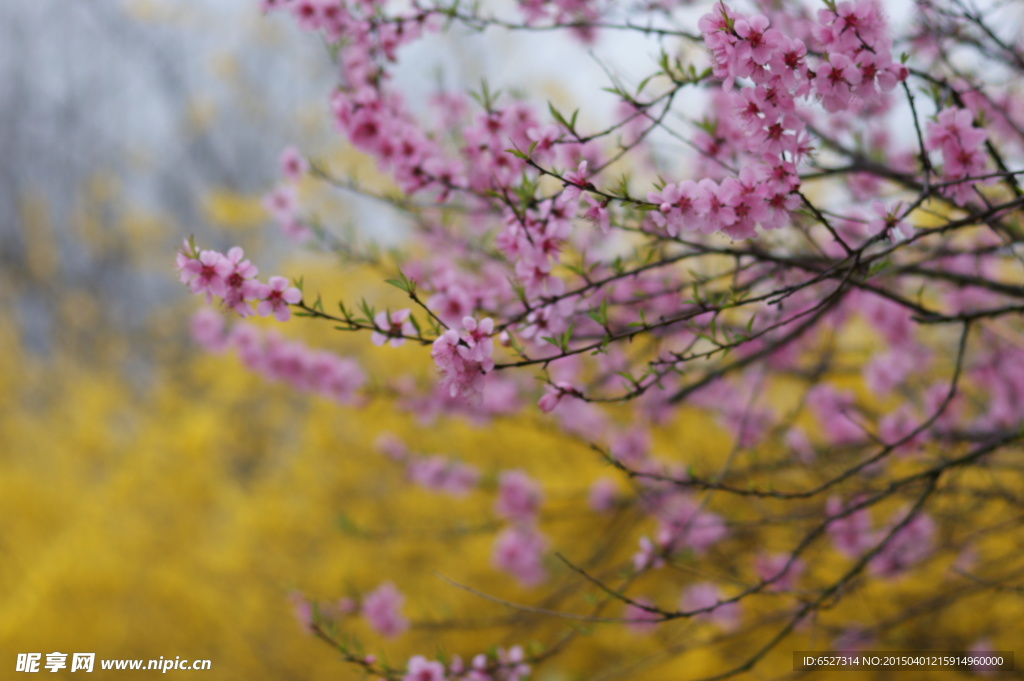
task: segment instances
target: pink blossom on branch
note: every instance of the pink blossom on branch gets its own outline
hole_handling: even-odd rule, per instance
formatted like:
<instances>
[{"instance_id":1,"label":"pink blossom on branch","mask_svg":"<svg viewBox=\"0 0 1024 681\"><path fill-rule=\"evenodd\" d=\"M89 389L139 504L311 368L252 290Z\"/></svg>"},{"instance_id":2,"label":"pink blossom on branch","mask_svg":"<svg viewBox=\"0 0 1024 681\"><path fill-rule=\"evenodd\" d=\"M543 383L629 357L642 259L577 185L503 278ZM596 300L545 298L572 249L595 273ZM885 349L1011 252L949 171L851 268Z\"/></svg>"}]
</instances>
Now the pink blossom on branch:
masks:
<instances>
[{"instance_id":1,"label":"pink blossom on branch","mask_svg":"<svg viewBox=\"0 0 1024 681\"><path fill-rule=\"evenodd\" d=\"M288 147L282 152L279 162L281 175L287 180L295 182L300 179L309 169L309 164L294 147Z\"/></svg>"},{"instance_id":2,"label":"pink blossom on branch","mask_svg":"<svg viewBox=\"0 0 1024 681\"><path fill-rule=\"evenodd\" d=\"M492 564L495 568L511 575L523 586L534 586L544 581L548 576L542 562L543 555L548 545L547 539L534 527L523 525L512 525L501 531L496 537L492 554Z\"/></svg>"},{"instance_id":3,"label":"pink blossom on branch","mask_svg":"<svg viewBox=\"0 0 1024 681\"><path fill-rule=\"evenodd\" d=\"M364 597L361 610L362 615L376 632L388 638L393 638L405 632L409 626L408 622L401 612L404 598L394 585L390 582L386 582Z\"/></svg>"},{"instance_id":4,"label":"pink blossom on branch","mask_svg":"<svg viewBox=\"0 0 1024 681\"><path fill-rule=\"evenodd\" d=\"M524 472L519 470L503 471L499 478L499 488L495 508L496 513L504 519L514 521L527 521L535 519L542 499L540 488L538 484Z\"/></svg>"},{"instance_id":5,"label":"pink blossom on branch","mask_svg":"<svg viewBox=\"0 0 1024 681\"><path fill-rule=\"evenodd\" d=\"M829 632L862 632L818 605L790 622L795 588L830 589L828 571L810 570L810 558L831 551L864 570L835 587L835 598L846 598L867 583L913 573L940 551L947 518L923 509L958 487L952 478L997 457L1024 416L1017 271L1024 98L1018 90L1014 39L949 3L919 3L909 21L890 22L879 1L714 3L693 29L675 3L655 1L616 6L584 0L524 0L510 17L467 3L296 0L263 4L323 38L337 57L338 84L329 97L333 123L351 149L366 155L398 190L384 198L416 222L402 271L414 277L417 326L409 309L341 320L377 345L401 345L408 336L429 344L437 379L425 387L412 379L381 377L400 407L427 425L453 416L480 425L498 417L551 413L538 424L597 452L621 479L589 488L590 473L545 508L545 522L561 528L563 500L591 523L635 522L626 533L586 531L601 540L592 575L614 575L630 562L646 593L659 593L684 572L737 583L740 602L730 603L716 582L686 581L675 609L731 637L746 614L755 628L777 616L796 629L819 617ZM655 40L663 56L635 91L613 82L617 108L610 125L592 108L564 114L534 104L533 93L440 87L425 105L403 88L404 48L430 32L462 25L478 30L571 31L598 49L601 25ZM545 554L574 533L540 532L541 480L489 458L489 449L420 456L394 440L382 448L410 484L458 496L479 486L495 490L490 565L523 587L567 574ZM193 323L194 338L212 352L232 351L261 375L347 403L358 402L366 376L355 363L240 324L227 332L222 317L207 311ZM287 319L302 294L278 276L265 285L237 247L224 255L187 245L178 256L179 277L193 292L236 312ZM413 681L511 681L528 673L531 660L517 647L471 658L413 656L402 669L380 674ZM296 183L309 165L291 149L280 160L282 180L264 204L288 234L305 235ZM380 633L399 629L401 597L382 588L364 599L364 615ZM926 480L917 471L937 470L944 482L918 499L914 518L903 511L878 524L880 509L911 501ZM962 51L973 52L979 69L949 67Z\"/></svg>"},{"instance_id":6,"label":"pink blossom on branch","mask_svg":"<svg viewBox=\"0 0 1024 681\"><path fill-rule=\"evenodd\" d=\"M479 323L471 317L465 317L463 321L463 333L450 328L435 340L431 353L437 368L441 375L441 385L447 389L452 397L458 395L469 401L480 399L483 375L494 367L492 338L494 325L490 318L485 319Z\"/></svg>"},{"instance_id":7,"label":"pink blossom on branch","mask_svg":"<svg viewBox=\"0 0 1024 681\"><path fill-rule=\"evenodd\" d=\"M416 335L415 328L409 320L411 312L408 308L389 313L385 311L378 312L374 318L374 324L377 330L371 335L371 342L377 346L382 346L386 343L393 347L399 347L405 343L405 337Z\"/></svg>"},{"instance_id":8,"label":"pink blossom on branch","mask_svg":"<svg viewBox=\"0 0 1024 681\"><path fill-rule=\"evenodd\" d=\"M259 301L257 308L257 313L262 316L272 315L279 321L283 322L289 320L291 315L288 305L299 303L302 299L302 293L296 288L289 285L288 280L282 277L276 276L270 278L269 284L261 284L256 294Z\"/></svg>"}]
</instances>

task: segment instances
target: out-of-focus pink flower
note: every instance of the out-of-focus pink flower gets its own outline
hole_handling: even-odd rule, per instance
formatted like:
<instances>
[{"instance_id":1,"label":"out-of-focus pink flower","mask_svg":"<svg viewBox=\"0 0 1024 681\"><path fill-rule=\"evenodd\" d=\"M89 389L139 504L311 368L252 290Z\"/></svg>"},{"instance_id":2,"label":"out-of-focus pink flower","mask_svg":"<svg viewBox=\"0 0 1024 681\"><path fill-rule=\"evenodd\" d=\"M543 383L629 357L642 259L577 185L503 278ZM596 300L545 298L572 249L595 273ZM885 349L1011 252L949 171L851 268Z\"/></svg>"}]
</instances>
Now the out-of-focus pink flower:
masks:
<instances>
[{"instance_id":1,"label":"out-of-focus pink flower","mask_svg":"<svg viewBox=\"0 0 1024 681\"><path fill-rule=\"evenodd\" d=\"M407 630L409 625L401 610L404 599L402 595L392 583L386 582L370 593L363 599L361 612L371 627L380 634L388 638L394 638Z\"/></svg>"}]
</instances>

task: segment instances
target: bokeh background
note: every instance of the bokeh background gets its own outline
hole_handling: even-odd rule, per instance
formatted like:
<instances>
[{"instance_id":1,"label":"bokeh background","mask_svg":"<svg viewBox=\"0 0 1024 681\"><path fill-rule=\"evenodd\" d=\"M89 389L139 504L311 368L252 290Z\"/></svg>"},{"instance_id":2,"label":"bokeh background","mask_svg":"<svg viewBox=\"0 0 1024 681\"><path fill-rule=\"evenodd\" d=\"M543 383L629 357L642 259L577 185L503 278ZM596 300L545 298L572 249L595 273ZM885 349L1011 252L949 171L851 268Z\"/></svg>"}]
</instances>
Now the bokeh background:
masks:
<instances>
[{"instance_id":1,"label":"bokeh background","mask_svg":"<svg viewBox=\"0 0 1024 681\"><path fill-rule=\"evenodd\" d=\"M98 657L211 659L209 678L317 678L314 668L332 662L331 651L304 638L289 610L287 593L348 554L332 543L330 498L340 482L345 460L332 436L344 428L337 412L320 405L276 400L236 365L204 356L188 338L188 320L196 305L176 283L171 258L182 237L192 234L215 246L242 239L253 255L282 260L257 198L274 180L277 155L284 144L318 139L307 115L329 82L329 63L319 46L263 18L249 2L67 2L17 0L0 4L0 117L3 179L0 183L0 305L7 313L0 335L0 469L4 521L0 530L0 678L12 676L17 652L95 652ZM318 446L305 446L303 424L316 421ZM151 676L153 672L109 672L125 678Z\"/></svg>"},{"instance_id":2,"label":"bokeh background","mask_svg":"<svg viewBox=\"0 0 1024 681\"><path fill-rule=\"evenodd\" d=\"M305 275L308 287L341 293L372 290L368 272L290 245L260 207L260 196L275 184L279 153L289 144L371 177L373 168L334 145L326 104L334 76L327 48L284 17L264 18L253 0L135 0L71 3L60 0L16 0L0 3L0 146L0 308L7 311L0 342L0 679L13 675L17 653L94 652L98 658L211 659L211 672L168 672L220 679L360 679L331 648L306 633L294 615L295 597L327 601L367 592L388 580L401 584L414 630L399 643L386 642L357 620L352 631L400 664L412 651L435 652L440 644L432 622L471 630L460 635L465 649L483 651L496 642L519 643L541 633L517 625L506 609L444 584L436 570L485 588L507 582L488 567L494 524L453 523L449 502L402 485L400 472L375 452L375 439L390 432L428 452L488 452L494 469L530 464L574 485L548 487L550 499L568 501L586 492L579 466L550 455L571 446L540 427L420 427L384 403L360 412L266 383L232 358L204 353L189 336L190 317L202 305L177 282L173 253L190 234L205 247L224 249L241 243L263 274ZM474 82L512 47L470 36L462 44L420 47L452 78ZM348 197L328 214L332 226L386 245L401 240L399 218L378 204ZM549 97L572 96L549 69L550 53L535 50L503 74L538 82ZM340 354L359 355L370 343L299 322L285 333ZM492 498L483 494L459 503L462 518L488 517ZM425 368L426 352L404 347L384 359ZM413 74L407 86L422 93L436 84ZM598 65L584 56L571 71L601 73ZM153 671L118 671L117 678L152 678ZM453 622L454 613L476 612L471 621ZM442 604L432 595L443 587L450 597Z\"/></svg>"}]
</instances>

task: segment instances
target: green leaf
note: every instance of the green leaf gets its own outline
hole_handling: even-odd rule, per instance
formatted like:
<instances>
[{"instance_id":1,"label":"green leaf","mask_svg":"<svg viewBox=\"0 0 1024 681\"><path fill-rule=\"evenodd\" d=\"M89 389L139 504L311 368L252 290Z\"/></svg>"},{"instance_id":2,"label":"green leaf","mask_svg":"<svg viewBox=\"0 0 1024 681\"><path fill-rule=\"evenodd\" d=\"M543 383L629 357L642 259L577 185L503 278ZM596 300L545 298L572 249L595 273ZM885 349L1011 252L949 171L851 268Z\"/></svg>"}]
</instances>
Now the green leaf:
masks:
<instances>
[{"instance_id":1,"label":"green leaf","mask_svg":"<svg viewBox=\"0 0 1024 681\"><path fill-rule=\"evenodd\" d=\"M571 130L571 128L568 122L560 112L555 108L553 104L549 101L548 103L549 111L554 119L561 125L566 129Z\"/></svg>"},{"instance_id":2,"label":"green leaf","mask_svg":"<svg viewBox=\"0 0 1024 681\"><path fill-rule=\"evenodd\" d=\"M360 308L365 316L365 320L356 320L358 321L362 321L368 324L374 324L373 320L375 316L375 311L374 307L369 305L365 299L360 300Z\"/></svg>"},{"instance_id":3,"label":"green leaf","mask_svg":"<svg viewBox=\"0 0 1024 681\"><path fill-rule=\"evenodd\" d=\"M870 267L868 273L869 278L879 273L888 267L891 263L891 259L887 258L882 260L873 262Z\"/></svg>"},{"instance_id":4,"label":"green leaf","mask_svg":"<svg viewBox=\"0 0 1024 681\"><path fill-rule=\"evenodd\" d=\"M397 288L412 296L415 292L415 283L406 277L400 268L398 271L398 279L389 279L385 282Z\"/></svg>"}]
</instances>

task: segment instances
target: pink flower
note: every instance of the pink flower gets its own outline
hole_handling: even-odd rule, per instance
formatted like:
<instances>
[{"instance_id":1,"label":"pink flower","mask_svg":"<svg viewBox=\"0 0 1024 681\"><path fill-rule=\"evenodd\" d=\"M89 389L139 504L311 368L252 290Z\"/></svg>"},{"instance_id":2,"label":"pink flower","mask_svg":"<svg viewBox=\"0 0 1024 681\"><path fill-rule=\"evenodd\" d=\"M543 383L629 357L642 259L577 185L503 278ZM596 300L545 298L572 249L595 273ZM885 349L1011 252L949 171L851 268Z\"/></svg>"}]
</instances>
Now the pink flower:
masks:
<instances>
[{"instance_id":1,"label":"pink flower","mask_svg":"<svg viewBox=\"0 0 1024 681\"><path fill-rule=\"evenodd\" d=\"M489 372L494 366L494 362L491 356L493 352L493 343L494 323L491 318L486 318L479 323L472 317L467 316L462 321L465 332L462 336L463 345L459 346L458 351L466 360L478 363L483 372Z\"/></svg>"},{"instance_id":2,"label":"pink flower","mask_svg":"<svg viewBox=\"0 0 1024 681\"><path fill-rule=\"evenodd\" d=\"M362 604L362 614L375 631L388 638L393 638L408 630L409 623L400 611L405 599L391 582L386 582L365 597Z\"/></svg>"},{"instance_id":3,"label":"pink flower","mask_svg":"<svg viewBox=\"0 0 1024 681\"><path fill-rule=\"evenodd\" d=\"M863 75L854 62L846 55L842 53L831 53L828 61L823 63L819 66L814 82L816 91L822 98L822 103L827 112L834 113L839 111L847 106L852 95L852 88L861 82Z\"/></svg>"},{"instance_id":4,"label":"pink flower","mask_svg":"<svg viewBox=\"0 0 1024 681\"><path fill-rule=\"evenodd\" d=\"M926 127L926 148L930 150L940 150L943 158L943 179L948 182L984 174L987 168L987 157L983 149L983 145L987 137L987 131L973 127L974 114L966 109L947 109L939 112L936 122L929 122ZM974 198L973 183L961 182L950 184L941 188L942 193L959 203L965 203Z\"/></svg>"},{"instance_id":5,"label":"pink flower","mask_svg":"<svg viewBox=\"0 0 1024 681\"><path fill-rule=\"evenodd\" d=\"M464 333L460 334L454 329L450 329L436 339L433 345L431 355L442 377L441 384L449 393L451 397L459 396L466 402L480 399L484 374L494 368L494 361L491 357L493 350L493 321L489 318L478 323L471 317L465 317L463 321Z\"/></svg>"},{"instance_id":6,"label":"pink flower","mask_svg":"<svg viewBox=\"0 0 1024 681\"><path fill-rule=\"evenodd\" d=\"M888 394L905 380L910 373L921 367L921 360L908 349L898 348L888 352L874 355L869 362L864 365L862 373L866 385L875 395L883 396Z\"/></svg>"},{"instance_id":7,"label":"pink flower","mask_svg":"<svg viewBox=\"0 0 1024 681\"><path fill-rule=\"evenodd\" d=\"M785 439L786 444L800 462L807 464L812 462L815 456L815 452L805 432L796 426L788 430Z\"/></svg>"},{"instance_id":8,"label":"pink flower","mask_svg":"<svg viewBox=\"0 0 1024 681\"><path fill-rule=\"evenodd\" d=\"M579 391L570 384L565 382L559 382L554 385L550 385L546 386L546 394L541 397L538 402L538 406L543 413L551 413L559 404L563 396L569 395L580 396Z\"/></svg>"},{"instance_id":9,"label":"pink flower","mask_svg":"<svg viewBox=\"0 0 1024 681\"><path fill-rule=\"evenodd\" d=\"M611 456L628 466L635 467L647 460L651 447L650 432L640 427L633 427L617 435L612 439L609 449Z\"/></svg>"},{"instance_id":10,"label":"pink flower","mask_svg":"<svg viewBox=\"0 0 1024 681\"><path fill-rule=\"evenodd\" d=\"M759 578L764 581L771 581L770 591L786 591L792 589L796 580L804 570L804 564L800 559L793 559L790 554L759 554L755 560L755 570Z\"/></svg>"},{"instance_id":11,"label":"pink flower","mask_svg":"<svg viewBox=\"0 0 1024 681\"><path fill-rule=\"evenodd\" d=\"M194 257L179 258L178 264L181 274L181 280L188 285L191 292L195 294L205 294L208 305L212 300L213 296L223 297L227 287L226 278L232 273L234 266L224 255L216 251L204 250Z\"/></svg>"},{"instance_id":12,"label":"pink flower","mask_svg":"<svg viewBox=\"0 0 1024 681\"><path fill-rule=\"evenodd\" d=\"M547 574L541 562L544 551L547 547L547 540L535 528L515 525L507 528L497 535L492 555L492 563L496 569L509 573L525 586L533 586L545 580Z\"/></svg>"},{"instance_id":13,"label":"pink flower","mask_svg":"<svg viewBox=\"0 0 1024 681\"><path fill-rule=\"evenodd\" d=\"M875 544L876 536L872 530L870 518L865 509L861 509L843 517L830 521L827 530L837 551L850 558L855 558ZM829 518L839 515L844 509L842 503L838 498L832 497L826 502L826 512Z\"/></svg>"},{"instance_id":14,"label":"pink flower","mask_svg":"<svg viewBox=\"0 0 1024 681\"><path fill-rule=\"evenodd\" d=\"M711 622L725 631L732 631L738 627L741 611L739 604L735 602L726 604L721 603L724 598L719 587L709 582L701 582L688 587L683 594L679 608L687 613L699 610L708 610L707 612L695 616Z\"/></svg>"},{"instance_id":15,"label":"pink flower","mask_svg":"<svg viewBox=\"0 0 1024 681\"><path fill-rule=\"evenodd\" d=\"M644 536L639 539L639 550L633 555L633 567L637 572L641 572L651 568L657 568L664 565L664 559L662 558L661 551L648 537Z\"/></svg>"},{"instance_id":16,"label":"pink flower","mask_svg":"<svg viewBox=\"0 0 1024 681\"><path fill-rule=\"evenodd\" d=\"M722 518L716 514L701 509L699 504L688 497L680 494L675 494L661 501L656 513L660 521L657 537L658 543L670 552L688 548L700 555L714 544L724 539L729 532Z\"/></svg>"},{"instance_id":17,"label":"pink flower","mask_svg":"<svg viewBox=\"0 0 1024 681\"><path fill-rule=\"evenodd\" d=\"M384 433L377 438L375 445L378 451L391 460L397 462L405 461L409 455L409 451L404 442L396 436L390 433Z\"/></svg>"},{"instance_id":18,"label":"pink flower","mask_svg":"<svg viewBox=\"0 0 1024 681\"><path fill-rule=\"evenodd\" d=\"M225 259L230 263L232 269L224 278L225 283L223 297L225 306L234 310L242 317L247 317L253 312L247 302L258 298L261 285L255 278L258 273L258 269L244 258L243 250L239 247L234 247L229 250Z\"/></svg>"},{"instance_id":19,"label":"pink flower","mask_svg":"<svg viewBox=\"0 0 1024 681\"><path fill-rule=\"evenodd\" d=\"M584 160L580 162L576 171L568 172L564 175L563 179L566 184L563 195L570 199L577 199L584 189L593 188L588 178L588 162Z\"/></svg>"},{"instance_id":20,"label":"pink flower","mask_svg":"<svg viewBox=\"0 0 1024 681\"><path fill-rule=\"evenodd\" d=\"M288 594L288 599L292 607L294 617L302 629L306 633L312 633L313 629L313 611L311 603L298 591L293 591Z\"/></svg>"},{"instance_id":21,"label":"pink flower","mask_svg":"<svg viewBox=\"0 0 1024 681\"><path fill-rule=\"evenodd\" d=\"M297 199L295 189L291 186L284 185L278 187L263 197L262 205L267 212L278 222L284 222L293 219L297 208Z\"/></svg>"},{"instance_id":22,"label":"pink flower","mask_svg":"<svg viewBox=\"0 0 1024 681\"><path fill-rule=\"evenodd\" d=\"M740 19L735 22L734 29L737 35L746 41L751 57L756 64L763 65L768 63L773 53L780 46L782 35L777 31L769 29L769 20L762 15L757 15L748 19Z\"/></svg>"},{"instance_id":23,"label":"pink flower","mask_svg":"<svg viewBox=\"0 0 1024 681\"><path fill-rule=\"evenodd\" d=\"M374 324L377 329L371 336L371 342L377 346L383 346L386 342L392 347L400 347L405 341L404 336L415 336L415 328L409 320L410 314L410 309L402 309L389 314L385 311L378 312L374 318Z\"/></svg>"},{"instance_id":24,"label":"pink flower","mask_svg":"<svg viewBox=\"0 0 1024 681\"><path fill-rule=\"evenodd\" d=\"M520 470L502 471L499 480L498 496L495 505L495 512L506 520L521 521L527 521L535 518L542 499L540 488L538 484L524 472Z\"/></svg>"},{"instance_id":25,"label":"pink flower","mask_svg":"<svg viewBox=\"0 0 1024 681\"><path fill-rule=\"evenodd\" d=\"M591 485L588 500L588 505L591 510L600 513L609 511L615 508L618 498L618 489L616 483L612 480L607 478L603 478L596 481Z\"/></svg>"},{"instance_id":26,"label":"pink flower","mask_svg":"<svg viewBox=\"0 0 1024 681\"><path fill-rule=\"evenodd\" d=\"M660 619L659 615L636 605L630 603L625 606L623 614L623 618L627 620L634 620L627 623L627 628L633 633L639 635L646 635L656 630ZM653 603L646 599L640 598L634 599L639 604L645 606L652 607Z\"/></svg>"},{"instance_id":27,"label":"pink flower","mask_svg":"<svg viewBox=\"0 0 1024 681\"><path fill-rule=\"evenodd\" d=\"M590 194L584 194L583 201L589 206L582 215L582 217L596 224L602 234L607 235L611 229L610 217L607 211L608 201L596 199Z\"/></svg>"},{"instance_id":28,"label":"pink flower","mask_svg":"<svg viewBox=\"0 0 1024 681\"><path fill-rule=\"evenodd\" d=\"M203 307L193 316L190 328L193 339L208 352L217 353L223 352L227 345L227 337L225 333L225 325L223 317L211 308Z\"/></svg>"},{"instance_id":29,"label":"pink flower","mask_svg":"<svg viewBox=\"0 0 1024 681\"><path fill-rule=\"evenodd\" d=\"M407 473L411 481L429 490L447 493L453 496L463 496L474 488L479 480L479 475L476 469L470 466L451 461L441 456L432 457L410 460L407 466Z\"/></svg>"},{"instance_id":30,"label":"pink flower","mask_svg":"<svg viewBox=\"0 0 1024 681\"><path fill-rule=\"evenodd\" d=\"M310 239L313 235L313 231L306 225L301 222L293 217L279 222L279 227L286 237L293 243L300 244Z\"/></svg>"},{"instance_id":31,"label":"pink flower","mask_svg":"<svg viewBox=\"0 0 1024 681\"><path fill-rule=\"evenodd\" d=\"M302 299L302 295L299 289L289 286L287 279L279 276L269 278L269 285L261 284L257 296L260 301L257 308L257 313L261 316L268 316L272 314L279 321L283 322L289 320L291 315L288 305L299 303Z\"/></svg>"},{"instance_id":32,"label":"pink flower","mask_svg":"<svg viewBox=\"0 0 1024 681\"><path fill-rule=\"evenodd\" d=\"M883 233L891 241L895 243L904 241L913 234L913 228L905 224L898 215L902 207L902 203L897 203L890 210L881 201L874 201L871 207L876 216L868 224L869 230L873 233Z\"/></svg>"},{"instance_id":33,"label":"pink flower","mask_svg":"<svg viewBox=\"0 0 1024 681\"><path fill-rule=\"evenodd\" d=\"M872 559L869 566L873 574L883 577L895 577L905 572L932 552L936 531L935 523L925 513L918 513L898 531ZM896 514L898 519L891 524L896 525L906 517L906 509Z\"/></svg>"},{"instance_id":34,"label":"pink flower","mask_svg":"<svg viewBox=\"0 0 1024 681\"><path fill-rule=\"evenodd\" d=\"M828 384L821 383L808 391L808 403L818 419L829 442L835 445L843 445L857 442L865 438L866 434L856 419L856 412L853 393L849 391L841 391Z\"/></svg>"},{"instance_id":35,"label":"pink flower","mask_svg":"<svg viewBox=\"0 0 1024 681\"><path fill-rule=\"evenodd\" d=\"M422 655L416 655L409 659L407 666L407 672L403 678L403 681L444 681L445 677L445 669L443 663L436 661L430 661Z\"/></svg>"},{"instance_id":36,"label":"pink flower","mask_svg":"<svg viewBox=\"0 0 1024 681\"><path fill-rule=\"evenodd\" d=\"M525 656L521 646L516 645L506 650L500 647L497 648L496 653L498 664L501 669L503 681L517 681L528 676L530 672L530 667L524 663Z\"/></svg>"},{"instance_id":37,"label":"pink flower","mask_svg":"<svg viewBox=\"0 0 1024 681\"><path fill-rule=\"evenodd\" d=\"M302 175L308 171L308 163L299 153L294 147L288 147L282 152L279 162L281 175L291 181L297 181Z\"/></svg>"}]
</instances>

